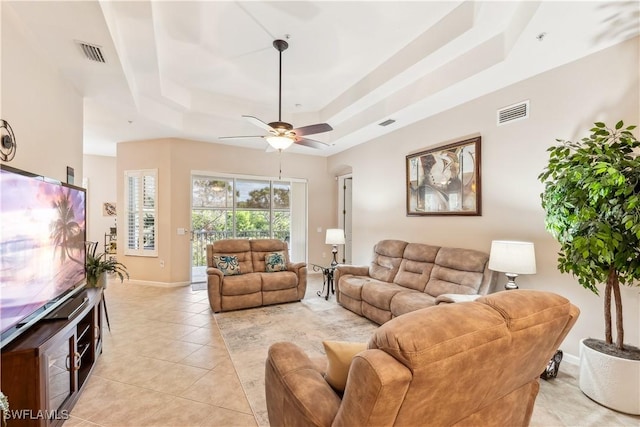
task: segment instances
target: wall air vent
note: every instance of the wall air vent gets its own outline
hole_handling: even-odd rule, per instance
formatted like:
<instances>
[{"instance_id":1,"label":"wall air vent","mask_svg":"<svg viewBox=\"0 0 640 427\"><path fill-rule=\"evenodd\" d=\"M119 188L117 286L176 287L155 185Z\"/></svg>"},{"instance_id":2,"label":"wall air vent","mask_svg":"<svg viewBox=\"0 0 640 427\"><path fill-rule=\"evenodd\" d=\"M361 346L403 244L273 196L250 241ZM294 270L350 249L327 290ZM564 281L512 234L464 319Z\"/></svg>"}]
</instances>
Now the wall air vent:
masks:
<instances>
[{"instance_id":1,"label":"wall air vent","mask_svg":"<svg viewBox=\"0 0 640 427\"><path fill-rule=\"evenodd\" d=\"M528 118L530 108L529 104L529 100L521 102L505 107L497 111L497 125L499 126L516 121Z\"/></svg>"},{"instance_id":2,"label":"wall air vent","mask_svg":"<svg viewBox=\"0 0 640 427\"><path fill-rule=\"evenodd\" d=\"M81 49L86 58L93 61L102 63L106 63L105 59L100 46L94 45L79 41L75 41Z\"/></svg>"},{"instance_id":3,"label":"wall air vent","mask_svg":"<svg viewBox=\"0 0 640 427\"><path fill-rule=\"evenodd\" d=\"M396 122L392 119L388 119L378 124L381 126L387 126Z\"/></svg>"}]
</instances>

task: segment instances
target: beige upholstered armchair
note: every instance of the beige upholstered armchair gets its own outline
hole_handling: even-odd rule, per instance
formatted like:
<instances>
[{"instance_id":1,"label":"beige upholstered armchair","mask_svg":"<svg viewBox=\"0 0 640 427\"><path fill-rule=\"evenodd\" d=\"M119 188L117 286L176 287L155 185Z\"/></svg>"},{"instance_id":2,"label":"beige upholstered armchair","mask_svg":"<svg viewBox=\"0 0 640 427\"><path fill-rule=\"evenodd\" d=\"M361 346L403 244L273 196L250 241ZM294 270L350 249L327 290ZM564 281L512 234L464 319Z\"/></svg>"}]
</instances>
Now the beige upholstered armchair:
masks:
<instances>
[{"instance_id":1,"label":"beige upholstered armchair","mask_svg":"<svg viewBox=\"0 0 640 427\"><path fill-rule=\"evenodd\" d=\"M271 426L416 426L421 425L444 426L525 426L529 424L539 385L539 376L577 319L579 310L566 299L556 294L529 290L516 290L484 296L473 302L440 305L415 311L395 318L378 328L368 343L369 347L352 358L343 396L335 391L324 379L322 370L293 343L277 343L271 346L266 363L265 384L268 413Z\"/></svg>"}]
</instances>

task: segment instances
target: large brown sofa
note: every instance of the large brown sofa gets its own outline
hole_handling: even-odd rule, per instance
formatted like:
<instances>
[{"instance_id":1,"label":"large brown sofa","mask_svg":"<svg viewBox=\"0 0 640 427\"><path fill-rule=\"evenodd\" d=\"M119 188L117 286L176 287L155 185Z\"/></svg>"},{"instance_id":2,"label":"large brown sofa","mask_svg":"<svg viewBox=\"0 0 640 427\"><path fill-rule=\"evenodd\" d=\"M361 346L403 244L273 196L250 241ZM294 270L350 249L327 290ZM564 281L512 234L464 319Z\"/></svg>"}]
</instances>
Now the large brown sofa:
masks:
<instances>
[{"instance_id":1,"label":"large brown sofa","mask_svg":"<svg viewBox=\"0 0 640 427\"><path fill-rule=\"evenodd\" d=\"M274 343L269 349L265 373L266 399L270 426L525 426L529 424L539 387L539 375L576 321L580 311L563 297L552 293L528 290L502 291L481 297L474 302L443 304L413 312L394 319L379 327L367 344L367 349L356 354L350 362L344 394L335 392L323 375L327 360L313 361L295 344L287 342Z\"/></svg>"},{"instance_id":2,"label":"large brown sofa","mask_svg":"<svg viewBox=\"0 0 640 427\"><path fill-rule=\"evenodd\" d=\"M438 299L450 301L446 294L467 295L484 295L490 292L495 284L496 274L488 268L489 255L484 252L468 249L441 247L418 243L410 243L399 240L382 240L374 246L373 260L369 266L359 266L339 265L335 272L336 294L338 303L352 311L381 325L396 316L437 304Z\"/></svg>"},{"instance_id":3,"label":"large brown sofa","mask_svg":"<svg viewBox=\"0 0 640 427\"><path fill-rule=\"evenodd\" d=\"M301 300L305 294L307 283L307 268L304 262L290 263L287 242L275 239L258 239L254 240L240 239L226 239L217 241L207 246L207 261L208 295L211 308L214 312L226 311ZM284 257L285 271L267 272L266 258L275 253L281 253ZM236 268L225 272L220 267L215 260L229 260L225 257L234 257L238 260Z\"/></svg>"}]
</instances>

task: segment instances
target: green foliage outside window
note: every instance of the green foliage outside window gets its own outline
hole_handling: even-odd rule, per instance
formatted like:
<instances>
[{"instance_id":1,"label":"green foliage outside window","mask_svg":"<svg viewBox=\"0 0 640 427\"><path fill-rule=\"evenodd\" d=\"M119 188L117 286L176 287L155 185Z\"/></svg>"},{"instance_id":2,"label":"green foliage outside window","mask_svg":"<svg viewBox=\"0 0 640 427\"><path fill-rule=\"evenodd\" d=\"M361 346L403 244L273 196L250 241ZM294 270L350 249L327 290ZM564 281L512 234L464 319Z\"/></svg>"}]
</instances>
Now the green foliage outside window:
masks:
<instances>
[{"instance_id":1,"label":"green foliage outside window","mask_svg":"<svg viewBox=\"0 0 640 427\"><path fill-rule=\"evenodd\" d=\"M290 185L286 183L270 183L266 181L253 181L226 179L196 178L193 182L192 228L194 233L193 255L193 265L206 266L206 254L203 248L206 244L216 240L228 238L274 238L288 241L290 230ZM235 229L233 203L236 199L235 220ZM273 187L273 209L271 206L272 185ZM234 181L237 186L234 194Z\"/></svg>"}]
</instances>

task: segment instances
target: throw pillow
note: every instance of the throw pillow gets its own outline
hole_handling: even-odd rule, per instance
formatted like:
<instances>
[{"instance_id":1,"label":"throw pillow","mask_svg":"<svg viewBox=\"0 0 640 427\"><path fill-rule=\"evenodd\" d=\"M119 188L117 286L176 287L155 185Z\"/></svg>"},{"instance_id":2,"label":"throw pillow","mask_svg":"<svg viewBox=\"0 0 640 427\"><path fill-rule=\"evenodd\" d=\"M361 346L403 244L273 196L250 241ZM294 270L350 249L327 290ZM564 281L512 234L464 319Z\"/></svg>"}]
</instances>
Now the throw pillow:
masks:
<instances>
[{"instance_id":1,"label":"throw pillow","mask_svg":"<svg viewBox=\"0 0 640 427\"><path fill-rule=\"evenodd\" d=\"M265 257L265 265L266 263L265 272L273 272L286 271L287 269L285 261L285 257L283 252L273 252Z\"/></svg>"},{"instance_id":2,"label":"throw pillow","mask_svg":"<svg viewBox=\"0 0 640 427\"><path fill-rule=\"evenodd\" d=\"M355 355L367 349L367 343L362 343L339 341L322 341L324 346L328 361L327 371L325 375L325 380L336 390L342 392L346 386L347 379L350 366L352 360Z\"/></svg>"},{"instance_id":3,"label":"throw pillow","mask_svg":"<svg viewBox=\"0 0 640 427\"><path fill-rule=\"evenodd\" d=\"M241 274L239 266L238 258L236 256L222 255L213 255L214 266L222 271L224 276L237 275Z\"/></svg>"}]
</instances>

